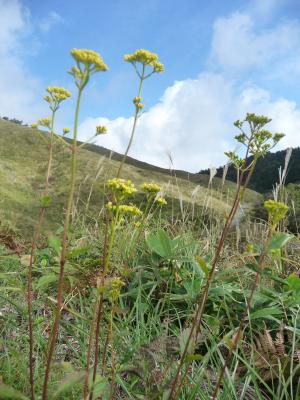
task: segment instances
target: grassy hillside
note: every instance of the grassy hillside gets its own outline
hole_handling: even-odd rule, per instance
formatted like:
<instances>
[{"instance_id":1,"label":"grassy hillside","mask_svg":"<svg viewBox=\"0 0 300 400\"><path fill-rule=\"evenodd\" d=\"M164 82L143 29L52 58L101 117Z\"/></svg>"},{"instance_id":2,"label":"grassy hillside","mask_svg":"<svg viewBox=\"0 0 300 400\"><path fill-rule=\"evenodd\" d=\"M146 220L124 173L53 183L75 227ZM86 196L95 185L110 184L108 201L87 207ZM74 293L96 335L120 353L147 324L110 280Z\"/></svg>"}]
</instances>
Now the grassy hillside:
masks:
<instances>
[{"instance_id":1,"label":"grassy hillside","mask_svg":"<svg viewBox=\"0 0 300 400\"><path fill-rule=\"evenodd\" d=\"M2 227L8 227L15 231L26 232L31 231L37 216L39 204L39 194L43 188L44 177L48 156L48 148L45 142L46 134L41 132L0 119L0 222ZM123 174L125 178L131 179L137 186L145 181L153 181L161 185L166 195L170 200L168 206L180 210L194 201L196 206L203 206L208 204L214 213L222 215L227 211L227 203L230 199L236 184L227 181L222 194L220 192L220 178L214 178L213 187L208 190L208 175L192 174L182 171L172 171L154 166L128 157ZM87 206L87 200L90 194L89 210L91 215L97 216L103 205L103 183L109 178L115 176L121 155L116 153L112 154L109 150L95 145L89 145L80 151L78 166L78 176L76 201L77 209ZM60 225L68 184L68 166L69 154L68 149L58 142L55 146L55 157L51 182L51 186L56 188L51 190L52 204L47 213L46 229L54 230ZM260 195L248 189L245 201L248 205L256 202ZM194 196L190 195L193 191L197 193ZM199 189L195 189L199 184Z\"/></svg>"}]
</instances>

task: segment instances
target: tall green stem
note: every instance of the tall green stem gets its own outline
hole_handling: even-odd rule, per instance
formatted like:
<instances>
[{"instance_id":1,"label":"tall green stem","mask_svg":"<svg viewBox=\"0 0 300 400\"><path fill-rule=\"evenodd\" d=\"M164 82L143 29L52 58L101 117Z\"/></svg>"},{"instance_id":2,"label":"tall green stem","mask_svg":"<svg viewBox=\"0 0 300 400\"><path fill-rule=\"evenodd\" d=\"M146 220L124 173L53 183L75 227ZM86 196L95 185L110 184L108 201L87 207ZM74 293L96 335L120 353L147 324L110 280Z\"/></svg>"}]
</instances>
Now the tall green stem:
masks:
<instances>
[{"instance_id":1,"label":"tall green stem","mask_svg":"<svg viewBox=\"0 0 300 400\"><path fill-rule=\"evenodd\" d=\"M102 318L103 304L103 292L102 290L100 296L97 300L97 315L95 337L95 352L94 350L95 355L93 371L92 386L96 379L97 370L99 358L99 335L101 322ZM106 276L113 244L118 221L119 217L119 207L117 207L116 214L112 224L109 242L107 250L104 255L104 259L102 277L101 284L103 288L104 280ZM90 393L89 399L92 400L93 394L93 388Z\"/></svg>"},{"instance_id":2,"label":"tall green stem","mask_svg":"<svg viewBox=\"0 0 300 400\"><path fill-rule=\"evenodd\" d=\"M40 236L41 229L43 224L46 207L42 206L40 210L38 220L36 224L32 241L31 248L28 270L27 296L28 316L29 343L29 373L31 392L31 400L34 400L35 396L34 391L34 364L33 349L34 345L33 330L33 319L32 302L33 298L32 277L32 272L33 262L36 250L38 240ZM49 189L49 180L51 173L52 162L53 144L53 138L54 124L55 114L56 110L53 110L52 113L50 133L49 155L48 162L47 171L45 181L45 186L43 196L47 196Z\"/></svg>"},{"instance_id":3,"label":"tall green stem","mask_svg":"<svg viewBox=\"0 0 300 400\"><path fill-rule=\"evenodd\" d=\"M134 120L132 129L130 139L118 170L117 174L117 178L119 178L130 149L132 144L136 129L136 127L139 115L140 115L140 111L138 107L135 107L135 109ZM141 97L142 91L142 87L144 79L145 70L145 66L143 66L143 71L141 76L140 77L139 87L138 90L138 97Z\"/></svg>"},{"instance_id":4,"label":"tall green stem","mask_svg":"<svg viewBox=\"0 0 300 400\"><path fill-rule=\"evenodd\" d=\"M75 116L73 138L72 148L71 169L70 188L66 212L65 215L64 228L60 259L60 267L58 287L56 311L49 342L48 354L43 389L42 400L47 400L47 390L52 359L57 337L62 305L64 276L65 256L66 252L68 232L73 203L76 176L77 156L77 135L80 104L83 87L82 85L79 89L77 100Z\"/></svg>"},{"instance_id":5,"label":"tall green stem","mask_svg":"<svg viewBox=\"0 0 300 400\"><path fill-rule=\"evenodd\" d=\"M167 400L175 400L180 389L181 383L177 389L177 385L188 351L191 342L196 335L197 328L201 323L205 307L208 297L209 289L214 277L216 267L220 257L227 236L233 220L239 207L241 198L243 198L246 189L249 183L256 165L256 159L249 172L243 187L242 186L244 176L244 172L241 173L234 201L229 215L227 219L220 238L212 264L211 269L204 288L204 292L198 303L190 332L185 345L183 353L181 357L171 389ZM248 148L247 150L244 162L246 162L248 155Z\"/></svg>"}]
</instances>

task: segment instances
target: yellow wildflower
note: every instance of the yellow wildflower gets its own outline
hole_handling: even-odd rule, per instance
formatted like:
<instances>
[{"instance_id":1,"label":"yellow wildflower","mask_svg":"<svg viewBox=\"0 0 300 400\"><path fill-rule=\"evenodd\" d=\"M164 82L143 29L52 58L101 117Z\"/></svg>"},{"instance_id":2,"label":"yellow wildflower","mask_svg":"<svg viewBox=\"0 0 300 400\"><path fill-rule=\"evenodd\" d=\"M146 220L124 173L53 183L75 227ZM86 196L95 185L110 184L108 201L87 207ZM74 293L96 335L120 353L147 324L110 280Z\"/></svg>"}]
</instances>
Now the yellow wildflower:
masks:
<instances>
[{"instance_id":1,"label":"yellow wildflower","mask_svg":"<svg viewBox=\"0 0 300 400\"><path fill-rule=\"evenodd\" d=\"M38 124L36 123L32 123L31 126L32 129L36 129L38 126Z\"/></svg>"},{"instance_id":2,"label":"yellow wildflower","mask_svg":"<svg viewBox=\"0 0 300 400\"><path fill-rule=\"evenodd\" d=\"M144 65L145 66L151 66L153 69L152 73L160 73L164 71L164 65L158 61L158 55L147 50L143 49L140 49L135 51L135 52L131 54L127 54L124 56L124 60L129 62L133 64L140 63Z\"/></svg>"},{"instance_id":3,"label":"yellow wildflower","mask_svg":"<svg viewBox=\"0 0 300 400\"><path fill-rule=\"evenodd\" d=\"M289 208L286 204L272 200L265 201L264 206L264 207L268 213L269 221L271 225L276 226L285 216L288 211Z\"/></svg>"},{"instance_id":4,"label":"yellow wildflower","mask_svg":"<svg viewBox=\"0 0 300 400\"><path fill-rule=\"evenodd\" d=\"M105 134L107 133L107 128L105 126L99 125L100 126L96 126L96 135Z\"/></svg>"},{"instance_id":5,"label":"yellow wildflower","mask_svg":"<svg viewBox=\"0 0 300 400\"><path fill-rule=\"evenodd\" d=\"M161 190L160 186L154 183L143 183L141 186L142 190L147 193L152 194L156 194Z\"/></svg>"},{"instance_id":6,"label":"yellow wildflower","mask_svg":"<svg viewBox=\"0 0 300 400\"><path fill-rule=\"evenodd\" d=\"M109 180L108 179L107 185L109 189L115 193L123 195L130 195L134 194L137 190L135 189L134 184L130 181L132 180L127 180L119 178L114 178Z\"/></svg>"},{"instance_id":7,"label":"yellow wildflower","mask_svg":"<svg viewBox=\"0 0 300 400\"><path fill-rule=\"evenodd\" d=\"M51 122L50 118L42 118L38 120L38 125L45 127L50 128Z\"/></svg>"},{"instance_id":8,"label":"yellow wildflower","mask_svg":"<svg viewBox=\"0 0 300 400\"><path fill-rule=\"evenodd\" d=\"M63 128L63 135L65 135L69 133L70 131L70 129L68 128Z\"/></svg>"},{"instance_id":9,"label":"yellow wildflower","mask_svg":"<svg viewBox=\"0 0 300 400\"><path fill-rule=\"evenodd\" d=\"M159 205L161 206L166 205L167 205L167 203L166 199L162 197L157 197L159 198L156 198L155 202Z\"/></svg>"},{"instance_id":10,"label":"yellow wildflower","mask_svg":"<svg viewBox=\"0 0 300 400\"><path fill-rule=\"evenodd\" d=\"M90 69L95 72L98 71L107 71L108 69L107 65L104 62L100 54L92 50L84 49L77 49L75 48L71 50L71 54L77 63L80 63L84 64L87 69ZM78 73L81 70L78 68L74 72Z\"/></svg>"}]
</instances>

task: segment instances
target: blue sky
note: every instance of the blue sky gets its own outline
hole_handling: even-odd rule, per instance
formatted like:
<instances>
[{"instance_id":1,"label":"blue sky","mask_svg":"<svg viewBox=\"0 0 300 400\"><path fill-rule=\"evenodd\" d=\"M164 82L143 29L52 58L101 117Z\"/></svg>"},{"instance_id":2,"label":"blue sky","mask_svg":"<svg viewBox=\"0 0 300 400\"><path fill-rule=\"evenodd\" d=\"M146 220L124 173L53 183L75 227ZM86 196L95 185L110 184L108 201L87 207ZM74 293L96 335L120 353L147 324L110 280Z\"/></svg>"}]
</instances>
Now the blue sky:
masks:
<instances>
[{"instance_id":1,"label":"blue sky","mask_svg":"<svg viewBox=\"0 0 300 400\"><path fill-rule=\"evenodd\" d=\"M145 113L140 120L131 155L158 165L168 167L170 153L175 167L192 171L225 162L224 151L234 147L232 122L247 112L265 113L273 118L271 128L288 134L280 147L298 146L300 142L300 3L292 0L212 0L208 2L201 0L151 0L144 2L133 0L87 1L69 0L0 0L0 114L20 118L29 123L48 114L42 99L44 88L50 84L61 85L75 92L72 77L65 72L73 64L69 53L71 48L90 48L100 52L109 67L109 71L95 75L86 90L82 106L80 132L83 139L90 136L97 124L106 123L110 134L100 138L99 144L120 152L124 151L132 122L132 97L136 95L137 79L131 66L122 60L124 54L140 48L146 48L158 54L166 69L164 74L156 75L146 81L144 93ZM61 109L58 118L58 128L72 125L73 99Z\"/></svg>"}]
</instances>

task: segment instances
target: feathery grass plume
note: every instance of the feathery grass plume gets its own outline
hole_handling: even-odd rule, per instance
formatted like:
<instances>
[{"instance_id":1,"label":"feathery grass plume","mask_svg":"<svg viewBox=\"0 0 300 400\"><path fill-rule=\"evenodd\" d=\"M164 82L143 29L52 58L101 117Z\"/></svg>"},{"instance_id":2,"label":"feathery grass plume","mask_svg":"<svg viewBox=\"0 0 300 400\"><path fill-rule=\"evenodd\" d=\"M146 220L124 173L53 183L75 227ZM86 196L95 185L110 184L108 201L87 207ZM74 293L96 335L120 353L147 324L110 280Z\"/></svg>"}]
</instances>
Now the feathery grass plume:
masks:
<instances>
[{"instance_id":1,"label":"feathery grass plume","mask_svg":"<svg viewBox=\"0 0 300 400\"><path fill-rule=\"evenodd\" d=\"M42 400L47 400L47 390L53 355L57 338L63 300L63 295L64 273L66 258L66 253L68 242L68 233L73 206L77 166L77 149L78 151L77 139L79 115L82 93L90 78L90 76L98 72L102 72L107 71L107 67L99 53L92 50L82 49L71 49L71 55L76 63L69 72L74 78L78 90L75 114L74 120L73 139L71 149L72 153L70 169L71 170L69 194L65 214L63 235L61 244L60 265L58 289L55 316L50 336L49 337L47 360L45 372L45 377L43 387ZM52 88L48 93L56 99L60 99L61 96L67 96L67 92L58 92Z\"/></svg>"},{"instance_id":2,"label":"feathery grass plume","mask_svg":"<svg viewBox=\"0 0 300 400\"><path fill-rule=\"evenodd\" d=\"M147 50L143 49L140 49L131 54L127 54L124 56L124 60L132 64L138 76L139 80L138 91L137 95L133 99L133 103L135 108L134 115L134 119L132 128L131 133L128 144L121 162L117 173L117 177L120 177L122 169L132 144L136 129L138 118L142 115L142 111L145 107L142 101L142 94L143 84L145 80L151 76L156 73L160 73L164 72L164 66L158 59L158 55Z\"/></svg>"}]
</instances>

